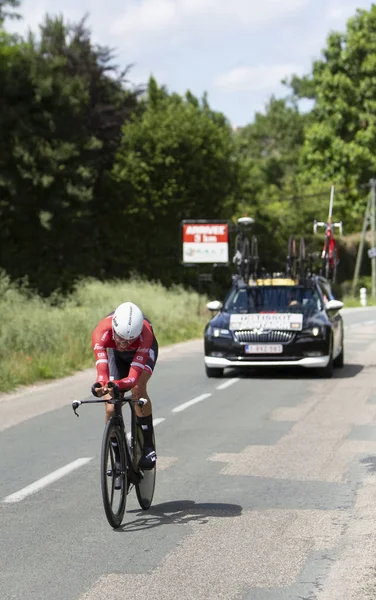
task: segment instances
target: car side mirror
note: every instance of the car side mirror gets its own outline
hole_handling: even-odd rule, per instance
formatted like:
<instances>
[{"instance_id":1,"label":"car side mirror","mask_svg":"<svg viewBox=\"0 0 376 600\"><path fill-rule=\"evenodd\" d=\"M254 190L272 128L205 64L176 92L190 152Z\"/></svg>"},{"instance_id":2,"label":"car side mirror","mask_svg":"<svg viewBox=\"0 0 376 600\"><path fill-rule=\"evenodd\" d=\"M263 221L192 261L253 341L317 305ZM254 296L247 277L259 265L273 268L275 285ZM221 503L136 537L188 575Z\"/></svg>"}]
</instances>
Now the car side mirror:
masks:
<instances>
[{"instance_id":1,"label":"car side mirror","mask_svg":"<svg viewBox=\"0 0 376 600\"><path fill-rule=\"evenodd\" d=\"M325 309L328 311L337 311L343 308L344 304L344 303L338 300L332 299L333 300L329 300L325 306Z\"/></svg>"},{"instance_id":2,"label":"car side mirror","mask_svg":"<svg viewBox=\"0 0 376 600\"><path fill-rule=\"evenodd\" d=\"M218 301L212 301L208 303L207 302L206 307L211 311L219 311L222 307L222 302Z\"/></svg>"}]
</instances>

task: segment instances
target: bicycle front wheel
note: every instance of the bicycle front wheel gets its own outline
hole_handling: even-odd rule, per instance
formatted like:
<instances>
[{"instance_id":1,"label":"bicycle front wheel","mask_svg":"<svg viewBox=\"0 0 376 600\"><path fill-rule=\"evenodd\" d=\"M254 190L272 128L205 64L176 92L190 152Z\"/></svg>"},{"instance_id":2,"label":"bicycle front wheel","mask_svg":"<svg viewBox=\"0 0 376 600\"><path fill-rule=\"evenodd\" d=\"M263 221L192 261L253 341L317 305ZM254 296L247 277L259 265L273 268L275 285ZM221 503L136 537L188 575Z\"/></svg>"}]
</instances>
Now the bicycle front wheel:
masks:
<instances>
[{"instance_id":1,"label":"bicycle front wheel","mask_svg":"<svg viewBox=\"0 0 376 600\"><path fill-rule=\"evenodd\" d=\"M248 238L245 238L243 242L242 255L242 276L244 280L244 282L248 284L250 268L250 249L249 242Z\"/></svg>"},{"instance_id":2,"label":"bicycle front wheel","mask_svg":"<svg viewBox=\"0 0 376 600\"><path fill-rule=\"evenodd\" d=\"M106 426L103 436L101 455L101 478L102 498L106 516L109 523L114 529L121 525L125 510L127 494L127 462L124 433L121 425L110 419Z\"/></svg>"},{"instance_id":3,"label":"bicycle front wheel","mask_svg":"<svg viewBox=\"0 0 376 600\"><path fill-rule=\"evenodd\" d=\"M152 470L143 470L143 478L139 482L135 484L136 493L138 501L142 509L147 510L151 505L153 499L156 479L156 465ZM142 455L143 445L143 436L141 428L138 424L136 430L136 463L137 465ZM154 446L155 444L155 438L154 440Z\"/></svg>"}]
</instances>

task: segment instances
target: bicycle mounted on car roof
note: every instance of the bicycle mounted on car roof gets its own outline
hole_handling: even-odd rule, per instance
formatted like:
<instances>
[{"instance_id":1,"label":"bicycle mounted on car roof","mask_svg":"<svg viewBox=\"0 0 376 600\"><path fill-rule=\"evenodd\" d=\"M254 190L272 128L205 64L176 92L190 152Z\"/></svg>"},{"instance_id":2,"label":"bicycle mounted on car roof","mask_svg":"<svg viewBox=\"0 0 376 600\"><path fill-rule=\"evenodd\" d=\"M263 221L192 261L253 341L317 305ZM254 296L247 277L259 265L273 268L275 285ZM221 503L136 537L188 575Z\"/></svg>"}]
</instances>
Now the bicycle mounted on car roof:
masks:
<instances>
[{"instance_id":1,"label":"bicycle mounted on car roof","mask_svg":"<svg viewBox=\"0 0 376 600\"><path fill-rule=\"evenodd\" d=\"M259 265L260 259L258 251L258 241L256 236L252 235L251 242L251 246L248 238L248 233L254 221L252 217L245 216L238 218L237 234L235 240L235 252L233 258L233 263L237 269L237 273L233 278L233 282L240 285L248 285L251 279L255 284L260 278L263 279L269 276L260 273ZM312 272L313 255L309 256L308 264L307 265L306 256L305 243L303 238L300 239L299 250L299 255L297 255L295 238L291 235L288 242L288 252L286 264L286 275L288 279L304 278Z\"/></svg>"},{"instance_id":2,"label":"bicycle mounted on car roof","mask_svg":"<svg viewBox=\"0 0 376 600\"><path fill-rule=\"evenodd\" d=\"M250 245L247 233L254 222L253 218L246 216L238 218L237 223L238 223L237 234L235 240L235 253L233 257L233 262L237 268L236 279L248 283L250 276L253 279L257 278L259 261L257 239L255 235L252 236L251 241L251 248Z\"/></svg>"},{"instance_id":3,"label":"bicycle mounted on car roof","mask_svg":"<svg viewBox=\"0 0 376 600\"><path fill-rule=\"evenodd\" d=\"M322 263L320 273L321 275L335 283L337 271L337 267L339 263L339 256L336 242L334 236L334 229L336 226L339 230L340 235L342 235L342 221L334 223L332 223L332 216L334 196L334 185L332 185L331 189L328 222L318 222L315 218L313 230L316 235L318 227L325 227L325 237L323 249L321 255Z\"/></svg>"},{"instance_id":4,"label":"bicycle mounted on car roof","mask_svg":"<svg viewBox=\"0 0 376 600\"><path fill-rule=\"evenodd\" d=\"M254 222L253 218L246 216L238 219L238 226L235 241L235 252L233 258L233 263L237 269L237 273L233 278L233 283L244 285L263 279L268 276L260 273L257 236L252 235L250 248L248 232ZM294 235L290 235L288 242L288 251L286 259L285 274L288 279L295 280L302 282L314 275L314 265L320 256L318 252L307 253L305 241L302 236L299 241L299 250ZM342 235L342 222L331 223L334 193L334 185L331 190L329 214L328 223L319 222L315 220L314 225L315 234L318 226L326 226L324 246L321 254L321 264L319 275L334 283L336 279L337 266L339 262L337 246L334 237L334 227L338 227ZM279 277L283 276L280 272Z\"/></svg>"}]
</instances>

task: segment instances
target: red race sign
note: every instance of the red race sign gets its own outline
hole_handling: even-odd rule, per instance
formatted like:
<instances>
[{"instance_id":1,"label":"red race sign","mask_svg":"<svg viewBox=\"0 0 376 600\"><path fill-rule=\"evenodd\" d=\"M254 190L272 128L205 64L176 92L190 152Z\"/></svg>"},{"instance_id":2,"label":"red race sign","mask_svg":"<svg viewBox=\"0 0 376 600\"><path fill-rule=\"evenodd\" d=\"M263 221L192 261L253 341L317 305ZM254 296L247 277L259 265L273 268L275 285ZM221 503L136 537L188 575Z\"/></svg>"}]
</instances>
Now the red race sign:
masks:
<instances>
[{"instance_id":1,"label":"red race sign","mask_svg":"<svg viewBox=\"0 0 376 600\"><path fill-rule=\"evenodd\" d=\"M185 224L183 227L183 243L209 243L228 242L228 224Z\"/></svg>"}]
</instances>

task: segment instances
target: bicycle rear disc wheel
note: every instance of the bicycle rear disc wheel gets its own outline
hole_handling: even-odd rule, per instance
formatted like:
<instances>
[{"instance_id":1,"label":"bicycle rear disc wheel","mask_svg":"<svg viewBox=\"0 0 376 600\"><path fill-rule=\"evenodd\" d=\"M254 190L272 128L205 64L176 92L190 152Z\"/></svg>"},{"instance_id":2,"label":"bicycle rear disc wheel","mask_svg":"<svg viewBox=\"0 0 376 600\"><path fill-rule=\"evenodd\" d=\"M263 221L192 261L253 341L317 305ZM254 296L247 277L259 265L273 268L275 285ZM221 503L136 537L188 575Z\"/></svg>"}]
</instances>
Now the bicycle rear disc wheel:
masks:
<instances>
[{"instance_id":1,"label":"bicycle rear disc wheel","mask_svg":"<svg viewBox=\"0 0 376 600\"><path fill-rule=\"evenodd\" d=\"M301 279L303 279L305 274L306 253L305 241L304 238L300 238L299 253L299 274Z\"/></svg>"},{"instance_id":2,"label":"bicycle rear disc wheel","mask_svg":"<svg viewBox=\"0 0 376 600\"><path fill-rule=\"evenodd\" d=\"M110 419L106 426L103 436L101 455L101 478L102 498L106 516L109 523L114 529L121 525L126 506L127 492L128 488L127 481L127 460L125 446L125 440L122 427L118 424ZM118 454L115 453L111 440L117 442L118 448ZM120 485L120 489L115 489L116 482Z\"/></svg>"},{"instance_id":3,"label":"bicycle rear disc wheel","mask_svg":"<svg viewBox=\"0 0 376 600\"><path fill-rule=\"evenodd\" d=\"M143 477L139 482L135 484L136 493L139 504L142 509L146 510L150 508L153 499L156 479L156 464L153 469L142 471ZM143 445L143 436L141 428L138 424L136 430L136 463L137 465L142 455ZM154 441L154 448L155 446L155 438Z\"/></svg>"},{"instance_id":4,"label":"bicycle rear disc wheel","mask_svg":"<svg viewBox=\"0 0 376 600\"><path fill-rule=\"evenodd\" d=\"M292 235L289 236L288 245L288 254L290 258L296 258L296 244L295 237Z\"/></svg>"}]
</instances>

